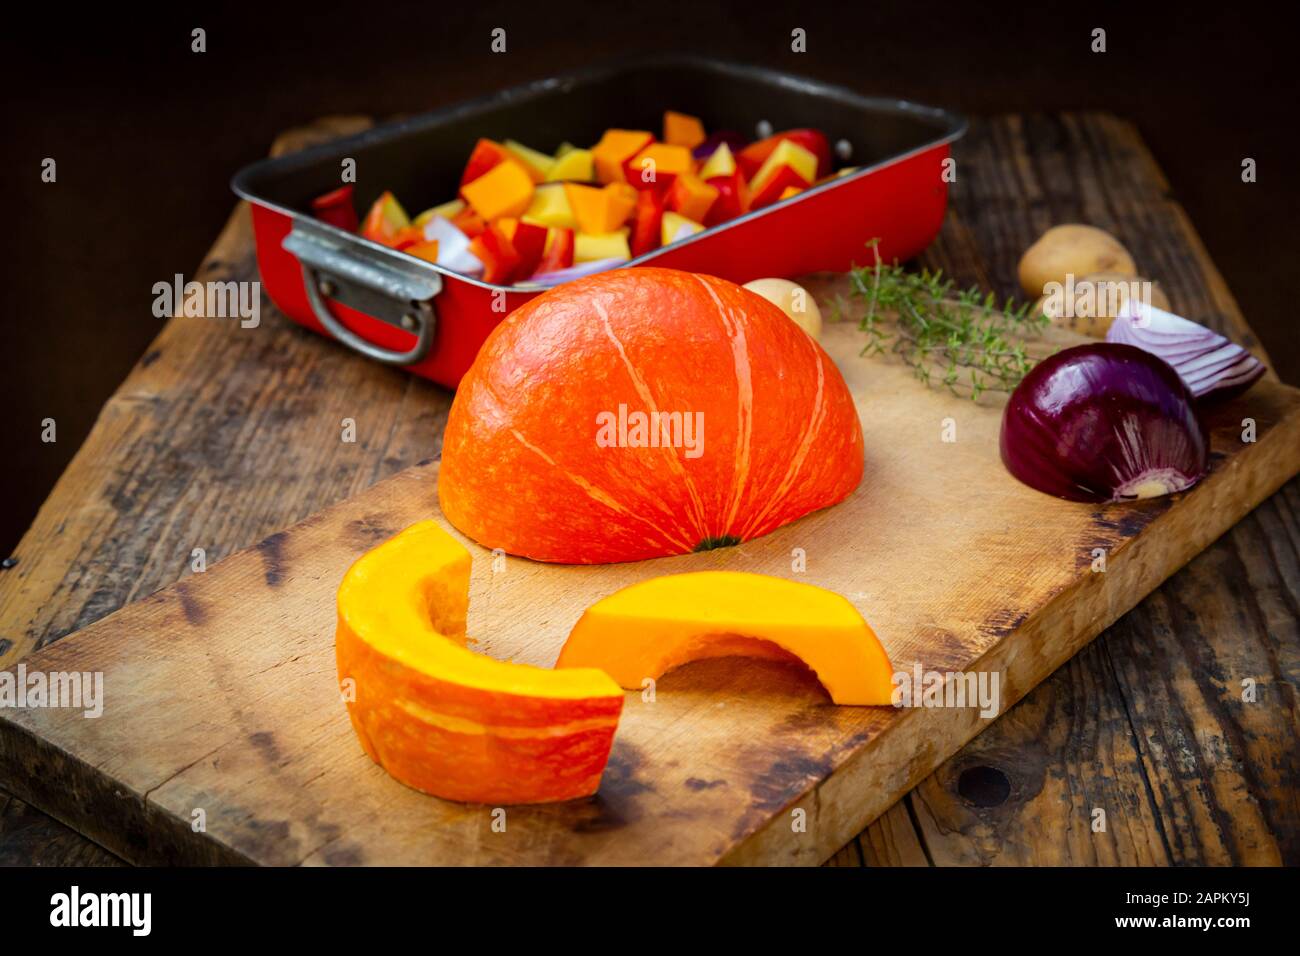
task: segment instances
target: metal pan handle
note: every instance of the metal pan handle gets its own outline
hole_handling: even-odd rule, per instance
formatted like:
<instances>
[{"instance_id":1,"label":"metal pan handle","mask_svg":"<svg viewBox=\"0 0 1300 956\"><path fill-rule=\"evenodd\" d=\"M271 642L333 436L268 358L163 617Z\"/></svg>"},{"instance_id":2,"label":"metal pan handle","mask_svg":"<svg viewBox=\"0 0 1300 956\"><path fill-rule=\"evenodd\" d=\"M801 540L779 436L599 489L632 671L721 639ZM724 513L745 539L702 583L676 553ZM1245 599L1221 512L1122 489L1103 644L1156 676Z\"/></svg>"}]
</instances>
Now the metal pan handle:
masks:
<instances>
[{"instance_id":1,"label":"metal pan handle","mask_svg":"<svg viewBox=\"0 0 1300 956\"><path fill-rule=\"evenodd\" d=\"M325 225L305 218L296 218L289 234L281 245L301 262L308 301L316 318L335 338L364 355L383 363L404 366L420 362L429 352L437 326L433 299L442 289L442 277L416 259L388 249L373 249L360 244L346 243ZM343 325L330 311L327 298L416 335L415 344L406 352L388 349L369 342Z\"/></svg>"}]
</instances>

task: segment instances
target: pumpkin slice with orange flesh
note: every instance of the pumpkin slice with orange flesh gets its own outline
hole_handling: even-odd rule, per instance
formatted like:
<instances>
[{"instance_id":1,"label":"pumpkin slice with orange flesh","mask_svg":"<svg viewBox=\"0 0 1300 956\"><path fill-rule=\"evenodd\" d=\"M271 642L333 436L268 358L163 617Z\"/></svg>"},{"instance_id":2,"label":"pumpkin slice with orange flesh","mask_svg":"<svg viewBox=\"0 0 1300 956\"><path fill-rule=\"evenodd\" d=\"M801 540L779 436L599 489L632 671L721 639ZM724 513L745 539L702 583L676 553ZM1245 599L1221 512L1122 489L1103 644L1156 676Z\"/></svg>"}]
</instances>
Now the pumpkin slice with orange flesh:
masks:
<instances>
[{"instance_id":1,"label":"pumpkin slice with orange flesh","mask_svg":"<svg viewBox=\"0 0 1300 956\"><path fill-rule=\"evenodd\" d=\"M639 689L646 678L655 679L676 666L706 657L739 655L798 659L813 671L836 705L887 705L891 703L893 667L876 635L852 604L840 595L812 585L764 575L737 572L707 571L657 577L629 586L592 605L577 622L561 652L556 668L601 668L624 688Z\"/></svg>"},{"instance_id":2,"label":"pumpkin slice with orange flesh","mask_svg":"<svg viewBox=\"0 0 1300 956\"><path fill-rule=\"evenodd\" d=\"M467 550L432 520L414 525L361 557L347 573L338 592L337 665L352 724L365 752L396 779L416 789L448 799L474 803L505 804L553 802L595 793L610 751L623 702L623 693L605 673L587 668L559 671L497 661L465 647L471 560Z\"/></svg>"}]
</instances>

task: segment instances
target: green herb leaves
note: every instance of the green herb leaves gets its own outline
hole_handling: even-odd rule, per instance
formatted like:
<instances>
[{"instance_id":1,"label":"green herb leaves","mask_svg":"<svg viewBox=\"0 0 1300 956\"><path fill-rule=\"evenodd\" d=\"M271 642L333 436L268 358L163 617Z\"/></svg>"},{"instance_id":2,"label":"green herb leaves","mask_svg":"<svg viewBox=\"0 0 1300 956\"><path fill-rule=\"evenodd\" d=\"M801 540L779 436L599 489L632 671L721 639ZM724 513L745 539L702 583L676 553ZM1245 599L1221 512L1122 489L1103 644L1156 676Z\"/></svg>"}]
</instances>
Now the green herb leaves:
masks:
<instances>
[{"instance_id":1,"label":"green herb leaves","mask_svg":"<svg viewBox=\"0 0 1300 956\"><path fill-rule=\"evenodd\" d=\"M918 379L930 387L944 387L955 394L977 399L986 391L1011 391L1035 363L1023 346L1050 322L1041 312L1031 312L1029 303L1016 307L1010 298L1000 307L992 293L985 293L976 287L960 290L940 272L907 272L899 264L885 265L877 252L878 239L867 244L875 256L875 265L850 270L852 294L864 300L867 309L858 324L869 337L862 354L894 353L913 368Z\"/></svg>"}]
</instances>

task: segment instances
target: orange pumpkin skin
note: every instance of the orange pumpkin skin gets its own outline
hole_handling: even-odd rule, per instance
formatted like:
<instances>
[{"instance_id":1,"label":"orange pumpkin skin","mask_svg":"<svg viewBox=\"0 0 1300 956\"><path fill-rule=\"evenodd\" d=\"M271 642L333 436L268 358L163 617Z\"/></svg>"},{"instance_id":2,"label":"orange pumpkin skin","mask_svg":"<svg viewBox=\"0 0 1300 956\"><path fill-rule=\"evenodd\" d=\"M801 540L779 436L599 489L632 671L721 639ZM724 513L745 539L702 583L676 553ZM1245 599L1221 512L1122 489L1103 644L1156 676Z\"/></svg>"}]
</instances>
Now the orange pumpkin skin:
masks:
<instances>
[{"instance_id":1,"label":"orange pumpkin skin","mask_svg":"<svg viewBox=\"0 0 1300 956\"><path fill-rule=\"evenodd\" d=\"M341 620L335 647L339 673L356 680L357 700L348 706L351 723L367 755L408 786L446 799L468 803L523 804L562 801L587 796L597 791L612 744L623 701L599 697L578 701L544 701L519 695L475 690L400 667L362 641ZM437 700L437 711L444 721L462 719L468 728L491 714L491 732L433 725L402 710L399 700ZM368 690L383 687L383 694Z\"/></svg>"},{"instance_id":2,"label":"orange pumpkin skin","mask_svg":"<svg viewBox=\"0 0 1300 956\"><path fill-rule=\"evenodd\" d=\"M621 562L678 554L749 540L845 498L860 482L863 470L862 431L851 395L838 370L817 343L768 300L722 279L674 270L638 268L614 270L557 287L515 311L491 334L456 393L444 437L438 491L443 512L453 525L485 546L542 561L580 564ZM636 440L610 447L597 441L622 406L629 413L680 413L703 427L697 455L679 439L673 447L627 447ZM680 428L669 439L685 438Z\"/></svg>"},{"instance_id":3,"label":"orange pumpkin skin","mask_svg":"<svg viewBox=\"0 0 1300 956\"><path fill-rule=\"evenodd\" d=\"M337 594L338 620L335 645L338 673L352 726L366 753L396 779L419 790L452 800L493 805L549 802L585 797L596 791L612 745L623 703L623 691L601 670L583 669L574 677L558 671L495 660L469 650L466 633L472 557L462 545L432 520L415 524L362 556L347 572Z\"/></svg>"}]
</instances>

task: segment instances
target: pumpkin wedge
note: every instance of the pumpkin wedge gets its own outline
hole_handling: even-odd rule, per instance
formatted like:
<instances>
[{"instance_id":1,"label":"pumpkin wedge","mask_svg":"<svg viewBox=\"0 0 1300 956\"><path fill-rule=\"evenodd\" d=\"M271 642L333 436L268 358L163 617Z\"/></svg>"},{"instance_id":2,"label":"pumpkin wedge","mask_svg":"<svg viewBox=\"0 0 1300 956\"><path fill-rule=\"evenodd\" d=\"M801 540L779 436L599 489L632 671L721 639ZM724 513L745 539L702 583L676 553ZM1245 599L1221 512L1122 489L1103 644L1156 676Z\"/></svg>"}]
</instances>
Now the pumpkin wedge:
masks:
<instances>
[{"instance_id":1,"label":"pumpkin wedge","mask_svg":"<svg viewBox=\"0 0 1300 956\"><path fill-rule=\"evenodd\" d=\"M467 550L432 520L412 526L361 557L346 574L338 593L337 666L352 725L366 753L399 781L418 790L461 802L499 804L552 802L594 794L608 758L623 702L623 693L607 675L591 669L553 670L497 661L465 647L471 558Z\"/></svg>"},{"instance_id":2,"label":"pumpkin wedge","mask_svg":"<svg viewBox=\"0 0 1300 956\"><path fill-rule=\"evenodd\" d=\"M837 705L890 705L893 669L879 639L851 603L840 595L812 585L764 575L737 572L707 571L657 577L626 587L591 606L575 625L559 656L557 668L601 668L624 688L639 689L646 678L655 679L678 665L710 656L757 656L789 660L793 656L810 668Z\"/></svg>"},{"instance_id":3,"label":"pumpkin wedge","mask_svg":"<svg viewBox=\"0 0 1300 956\"><path fill-rule=\"evenodd\" d=\"M454 397L444 436L438 491L443 512L453 526L486 547L548 562L582 564L625 562L740 544L843 500L860 484L864 466L862 433L853 397L831 358L767 299L719 278L673 270L643 267L613 270L560 285L516 309L491 333Z\"/></svg>"}]
</instances>

